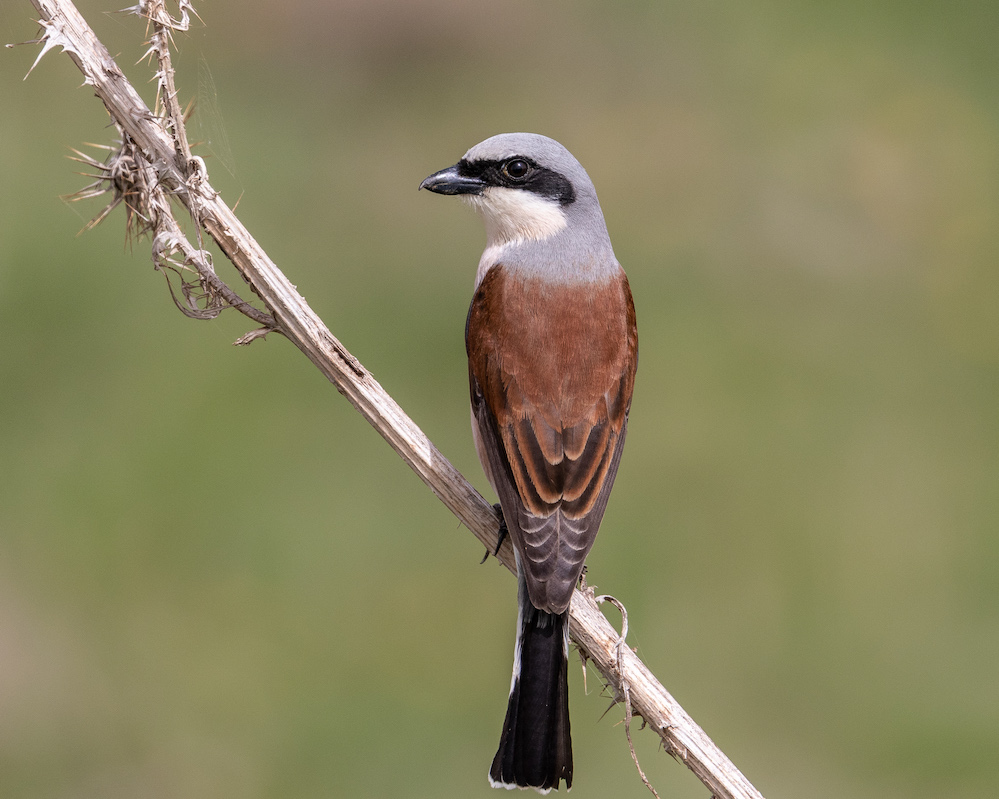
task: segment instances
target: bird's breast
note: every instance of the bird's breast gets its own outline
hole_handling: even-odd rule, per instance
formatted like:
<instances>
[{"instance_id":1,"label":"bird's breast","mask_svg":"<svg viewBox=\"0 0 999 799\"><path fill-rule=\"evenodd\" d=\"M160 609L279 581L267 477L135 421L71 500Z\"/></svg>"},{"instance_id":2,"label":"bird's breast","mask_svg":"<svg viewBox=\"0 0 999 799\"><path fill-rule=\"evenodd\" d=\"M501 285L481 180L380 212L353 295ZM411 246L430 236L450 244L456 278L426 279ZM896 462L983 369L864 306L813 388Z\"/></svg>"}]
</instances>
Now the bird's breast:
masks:
<instances>
[{"instance_id":1,"label":"bird's breast","mask_svg":"<svg viewBox=\"0 0 999 799\"><path fill-rule=\"evenodd\" d=\"M467 343L472 371L493 394L485 399L495 410L520 395L558 428L572 425L591 414L598 403L620 393L622 378L632 373L637 339L634 330L634 311L624 272L618 268L607 280L582 283L566 283L518 274L498 264L489 269L479 286L470 309ZM515 401L505 409L516 417L522 410ZM515 383L517 391L507 390Z\"/></svg>"}]
</instances>

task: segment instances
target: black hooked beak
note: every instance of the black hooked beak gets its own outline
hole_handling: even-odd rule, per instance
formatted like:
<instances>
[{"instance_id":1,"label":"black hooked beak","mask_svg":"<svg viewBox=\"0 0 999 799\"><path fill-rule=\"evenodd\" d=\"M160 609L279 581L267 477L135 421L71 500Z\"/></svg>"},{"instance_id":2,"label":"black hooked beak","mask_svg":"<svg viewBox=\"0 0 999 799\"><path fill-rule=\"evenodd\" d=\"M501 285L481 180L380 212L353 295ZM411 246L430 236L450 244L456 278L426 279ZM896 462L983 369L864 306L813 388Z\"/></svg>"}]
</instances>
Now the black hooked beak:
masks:
<instances>
[{"instance_id":1,"label":"black hooked beak","mask_svg":"<svg viewBox=\"0 0 999 799\"><path fill-rule=\"evenodd\" d=\"M418 188L445 195L480 194L487 185L481 178L461 175L458 164L432 174L423 181Z\"/></svg>"}]
</instances>

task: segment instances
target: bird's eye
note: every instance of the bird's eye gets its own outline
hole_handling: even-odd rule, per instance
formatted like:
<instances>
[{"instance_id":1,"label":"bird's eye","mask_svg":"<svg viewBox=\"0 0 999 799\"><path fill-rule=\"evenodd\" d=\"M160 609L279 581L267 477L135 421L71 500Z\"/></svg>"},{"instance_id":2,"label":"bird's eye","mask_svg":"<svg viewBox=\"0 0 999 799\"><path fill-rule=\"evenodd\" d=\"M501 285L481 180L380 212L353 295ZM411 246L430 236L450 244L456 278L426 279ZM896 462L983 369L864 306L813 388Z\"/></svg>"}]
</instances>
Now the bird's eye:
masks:
<instances>
[{"instance_id":1,"label":"bird's eye","mask_svg":"<svg viewBox=\"0 0 999 799\"><path fill-rule=\"evenodd\" d=\"M530 171L530 165L522 159L513 159L505 164L503 168L504 173L510 178L514 180L521 180L525 178Z\"/></svg>"}]
</instances>

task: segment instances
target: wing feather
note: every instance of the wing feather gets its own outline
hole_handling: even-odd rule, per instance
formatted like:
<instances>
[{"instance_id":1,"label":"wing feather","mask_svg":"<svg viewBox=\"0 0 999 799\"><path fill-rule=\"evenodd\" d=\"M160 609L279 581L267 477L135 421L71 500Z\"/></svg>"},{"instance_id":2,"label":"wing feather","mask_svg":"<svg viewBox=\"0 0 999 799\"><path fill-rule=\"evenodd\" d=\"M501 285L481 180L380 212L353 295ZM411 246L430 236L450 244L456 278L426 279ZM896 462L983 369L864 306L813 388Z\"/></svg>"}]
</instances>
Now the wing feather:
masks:
<instances>
[{"instance_id":1,"label":"wing feather","mask_svg":"<svg viewBox=\"0 0 999 799\"><path fill-rule=\"evenodd\" d=\"M567 606L586 557L594 541L614 479L624 440L637 360L637 337L633 304L624 272L604 285L583 284L557 287L509 274L502 264L491 268L480 283L469 310L466 333L473 412L484 467L499 496L509 530L524 568L532 604L550 612L562 612Z\"/></svg>"}]
</instances>

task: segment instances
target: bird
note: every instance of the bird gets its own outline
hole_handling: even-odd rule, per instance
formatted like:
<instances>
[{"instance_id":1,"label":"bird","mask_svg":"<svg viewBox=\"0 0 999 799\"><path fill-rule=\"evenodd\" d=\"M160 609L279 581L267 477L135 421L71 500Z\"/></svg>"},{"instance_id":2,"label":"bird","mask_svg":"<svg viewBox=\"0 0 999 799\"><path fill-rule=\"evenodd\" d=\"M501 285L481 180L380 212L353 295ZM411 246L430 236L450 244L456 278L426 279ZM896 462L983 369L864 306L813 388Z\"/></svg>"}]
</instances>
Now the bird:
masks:
<instances>
[{"instance_id":1,"label":"bird","mask_svg":"<svg viewBox=\"0 0 999 799\"><path fill-rule=\"evenodd\" d=\"M573 769L568 700L568 607L604 514L625 441L638 357L636 314L627 276L616 259L593 183L583 167L562 144L538 133L505 133L473 145L455 165L428 176L419 187L438 194L460 196L483 217L487 241L478 266L465 328L473 438L481 465L500 502L503 526L512 540L518 572L518 620L512 680L500 743L488 774L492 787L537 789L542 794L572 785Z\"/></svg>"}]
</instances>

